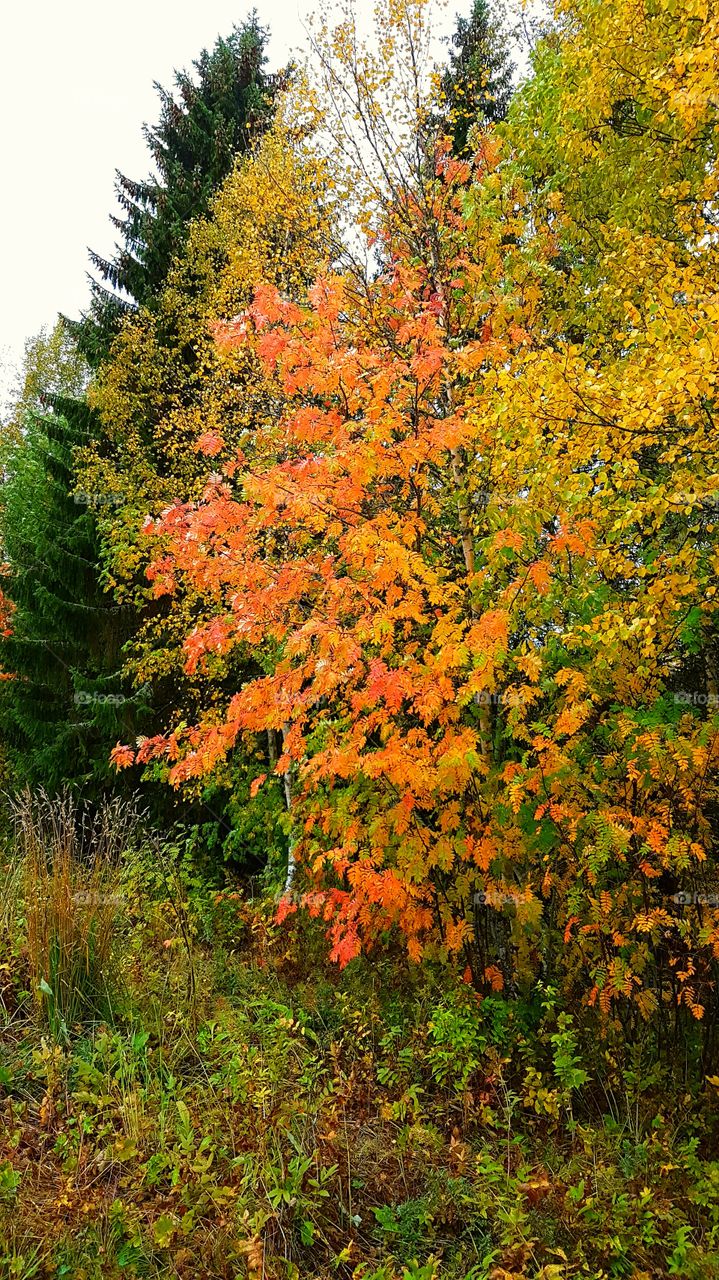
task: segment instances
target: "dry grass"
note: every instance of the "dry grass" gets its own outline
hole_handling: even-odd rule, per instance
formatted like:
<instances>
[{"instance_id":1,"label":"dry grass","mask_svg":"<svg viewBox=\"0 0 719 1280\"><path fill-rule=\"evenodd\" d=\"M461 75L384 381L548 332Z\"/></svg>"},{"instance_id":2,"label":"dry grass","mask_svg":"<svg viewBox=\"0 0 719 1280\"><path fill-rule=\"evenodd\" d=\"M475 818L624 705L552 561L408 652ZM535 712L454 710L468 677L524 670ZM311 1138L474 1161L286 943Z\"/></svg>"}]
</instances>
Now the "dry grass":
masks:
<instances>
[{"instance_id":1,"label":"dry grass","mask_svg":"<svg viewBox=\"0 0 719 1280\"><path fill-rule=\"evenodd\" d=\"M53 799L43 792L31 795L28 791L13 803L15 835L22 873L28 965L38 1006L54 1034L65 1039L71 1025L108 1016L111 960L117 915L121 904L119 892L119 859L131 835L137 815L114 801L92 812L81 809L69 791Z\"/></svg>"},{"instance_id":2,"label":"dry grass","mask_svg":"<svg viewBox=\"0 0 719 1280\"><path fill-rule=\"evenodd\" d=\"M18 905L21 895L22 868L14 861L0 864L0 936L9 937L13 933L18 913Z\"/></svg>"}]
</instances>

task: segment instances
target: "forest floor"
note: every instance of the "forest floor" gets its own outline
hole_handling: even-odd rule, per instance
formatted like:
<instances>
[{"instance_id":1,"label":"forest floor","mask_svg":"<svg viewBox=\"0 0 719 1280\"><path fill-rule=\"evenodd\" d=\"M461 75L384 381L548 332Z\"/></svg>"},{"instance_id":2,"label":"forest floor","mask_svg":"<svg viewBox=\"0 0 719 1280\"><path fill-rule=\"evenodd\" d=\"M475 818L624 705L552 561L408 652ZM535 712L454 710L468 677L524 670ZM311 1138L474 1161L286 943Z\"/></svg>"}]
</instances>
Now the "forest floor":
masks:
<instances>
[{"instance_id":1,"label":"forest floor","mask_svg":"<svg viewBox=\"0 0 719 1280\"><path fill-rule=\"evenodd\" d=\"M325 942L316 924L294 916L280 928L273 921L272 905L216 888L178 863L169 878L138 857L120 874L111 934L100 939L110 960L93 980L90 945L101 924L91 892L72 896L77 943L84 947L84 1004L63 1005L57 937L67 950L74 942L67 922L46 951L36 929L37 903L48 893L10 860L3 874L0 926L0 1278L176 1277L395 1280L549 1280L719 1276L719 1171L715 1082L691 1088L652 1060L650 1043L622 1047L620 1024L609 1022L602 1037L586 1035L552 990L534 988L511 1002L498 994L483 1000L441 968L409 966L391 946L340 971L326 961Z\"/></svg>"}]
</instances>

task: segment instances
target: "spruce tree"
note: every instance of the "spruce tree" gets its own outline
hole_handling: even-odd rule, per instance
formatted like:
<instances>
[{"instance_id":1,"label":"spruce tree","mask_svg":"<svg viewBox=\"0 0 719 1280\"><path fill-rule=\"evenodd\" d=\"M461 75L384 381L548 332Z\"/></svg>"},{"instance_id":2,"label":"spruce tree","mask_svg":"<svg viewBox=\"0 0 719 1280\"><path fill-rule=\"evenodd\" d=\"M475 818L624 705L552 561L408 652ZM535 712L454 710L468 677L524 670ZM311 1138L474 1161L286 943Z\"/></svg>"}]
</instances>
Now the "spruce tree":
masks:
<instances>
[{"instance_id":1,"label":"spruce tree","mask_svg":"<svg viewBox=\"0 0 719 1280\"><path fill-rule=\"evenodd\" d=\"M441 83L455 152L461 155L470 150L470 130L475 123L493 123L505 118L512 92L513 67L506 45L506 37L487 0L474 0L469 18L458 17L455 30L450 42L449 63Z\"/></svg>"},{"instance_id":2,"label":"spruce tree","mask_svg":"<svg viewBox=\"0 0 719 1280\"><path fill-rule=\"evenodd\" d=\"M0 513L3 553L9 569L2 586L14 606L10 636L2 640L2 667L14 677L0 684L0 729L15 782L57 790L68 777L80 783L88 796L103 788L109 778L106 744L126 726L133 696L123 691L120 667L123 636L121 610L110 608L100 585L97 570L98 549L94 514L89 496L73 493L73 450L85 441L90 410L83 421L75 410L75 428L46 402L48 394L57 400L80 392L86 375L83 364L60 323L49 336L43 332L27 344L24 380L8 424Z\"/></svg>"}]
</instances>

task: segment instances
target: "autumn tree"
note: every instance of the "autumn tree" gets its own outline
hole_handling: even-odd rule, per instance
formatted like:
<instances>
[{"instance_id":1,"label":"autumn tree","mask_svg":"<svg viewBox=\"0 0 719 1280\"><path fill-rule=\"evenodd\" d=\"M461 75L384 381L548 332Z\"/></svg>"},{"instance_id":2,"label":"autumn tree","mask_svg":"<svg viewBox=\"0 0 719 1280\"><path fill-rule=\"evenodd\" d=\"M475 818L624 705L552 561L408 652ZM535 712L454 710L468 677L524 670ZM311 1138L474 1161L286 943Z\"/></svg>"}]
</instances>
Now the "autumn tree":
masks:
<instances>
[{"instance_id":1,"label":"autumn tree","mask_svg":"<svg viewBox=\"0 0 719 1280\"><path fill-rule=\"evenodd\" d=\"M16 443L22 432L26 418L33 414L41 414L53 397L82 395L87 385L89 373L88 366L63 324L57 324L51 329L45 327L26 341L20 374L3 416L2 429L4 446Z\"/></svg>"},{"instance_id":2,"label":"autumn tree","mask_svg":"<svg viewBox=\"0 0 719 1280\"><path fill-rule=\"evenodd\" d=\"M272 672L249 681L221 709L209 708L197 729L142 744L137 759L149 761L166 751L183 755L170 774L176 783L214 770L244 731L282 734L283 750L276 769L296 781L294 810L296 855L318 887L313 901L333 918L334 954L345 960L379 929L398 920L414 954L419 954L438 918L446 949L463 949L472 928L463 918L476 876L471 874L459 895L451 891L451 866L465 847L464 803L488 765L489 723L479 693L490 686L492 666L456 699L456 683L471 640L493 652L507 642L503 616L476 616L465 591L476 570L463 454L470 369L489 358L504 361L519 338L520 295L493 296L498 232L486 223L469 249L460 207L470 170L450 157L447 141L428 170L425 126L434 104L389 86L371 154L337 121L344 161L343 182L355 163L360 222L388 266L377 275L362 274L355 254L343 274L322 277L303 303L264 283L246 315L219 335L222 349L253 352L268 377L279 382L284 404L247 449L242 447L199 504L176 504L154 528L169 544L151 572L156 592L189 597L199 584L211 584L217 596L214 616L187 639L188 669L194 673L245 643L274 654ZM363 125L378 82L375 54L359 50L347 21L319 47L321 71L341 108L347 103ZM383 55L432 82L417 53L429 45L423 5L393 15ZM385 152L383 146L402 131L422 144ZM494 344L489 344L488 314L494 310ZM490 170L495 163L491 147L480 162ZM120 749L115 759L126 764L133 756ZM448 674L438 694L439 670Z\"/></svg>"},{"instance_id":3,"label":"autumn tree","mask_svg":"<svg viewBox=\"0 0 719 1280\"><path fill-rule=\"evenodd\" d=\"M712 697L711 661L697 662L713 626L717 457L713 440L716 350L710 338L717 266L715 239L716 160L713 141L716 112L709 87L717 67L716 18L699 5L689 26L664 4L597 11L579 4L559 7L560 38L539 49L534 72L509 123L514 155L532 195L532 225L546 230L556 249L543 287L546 335L515 369L496 374L497 422L511 449L496 481L504 496L493 511L498 532L507 525L517 539L517 576L532 547L541 577L518 593L524 643L537 664L535 701L541 732L524 731L525 753L511 771L511 804L547 858L546 901L568 948L565 971L580 985L590 972L589 999L608 1009L616 997L631 997L643 1015L657 1018L666 1042L677 1004L697 1018L715 1006L715 861L711 819L716 801L716 703ZM564 542L571 529L580 531L583 545ZM675 891L684 891L688 904L674 903Z\"/></svg>"}]
</instances>

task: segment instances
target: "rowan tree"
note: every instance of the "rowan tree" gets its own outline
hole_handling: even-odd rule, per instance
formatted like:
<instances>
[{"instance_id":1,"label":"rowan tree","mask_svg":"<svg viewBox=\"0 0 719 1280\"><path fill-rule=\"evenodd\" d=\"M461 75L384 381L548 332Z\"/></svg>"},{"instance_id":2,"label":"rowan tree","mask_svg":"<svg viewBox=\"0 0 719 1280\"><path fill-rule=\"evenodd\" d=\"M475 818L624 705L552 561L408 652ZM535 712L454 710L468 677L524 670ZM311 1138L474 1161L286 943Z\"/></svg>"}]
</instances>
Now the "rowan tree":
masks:
<instances>
[{"instance_id":1,"label":"rowan tree","mask_svg":"<svg viewBox=\"0 0 719 1280\"><path fill-rule=\"evenodd\" d=\"M141 744L138 759L183 751L170 776L178 783L216 768L244 731L282 734L283 751L275 769L294 781L295 851L333 922L334 954L344 961L380 928L397 920L416 956L438 920L446 949L460 950L471 932L466 910L478 877L466 855L484 820L474 792L489 763L489 722L479 694L491 686L492 664L473 674L472 647L496 654L507 640L502 613L480 617L471 604L475 565L463 450L491 448L469 411L474 399L469 370L507 357L524 333L517 320L528 307L519 288L510 289L511 264L506 262L501 296L494 285L501 253L496 222L479 219L469 237L461 209L471 168L452 159L448 141L438 146L431 169L425 140L407 159L399 149L380 163L393 120L429 119L431 104L403 108L390 84L371 165L347 144L344 155L360 156L359 199L379 196L379 209L364 224L385 269L362 276L355 254L344 272L319 278L306 303L290 300L267 282L238 322L217 332L221 348L252 352L282 392L280 411L235 456L198 504L177 504L154 527L168 542L151 572L157 594L213 590L219 603L210 622L195 628L185 647L192 672L246 644L274 655L271 673L248 681L222 709L214 705L196 729ZM361 110L373 93L378 68L358 50L345 24L324 48L322 64L330 84L336 67L345 78L344 96ZM412 66L422 32L420 6L412 5L406 33L398 11L388 47L399 66ZM489 174L496 158L488 143L477 165Z\"/></svg>"}]
</instances>

